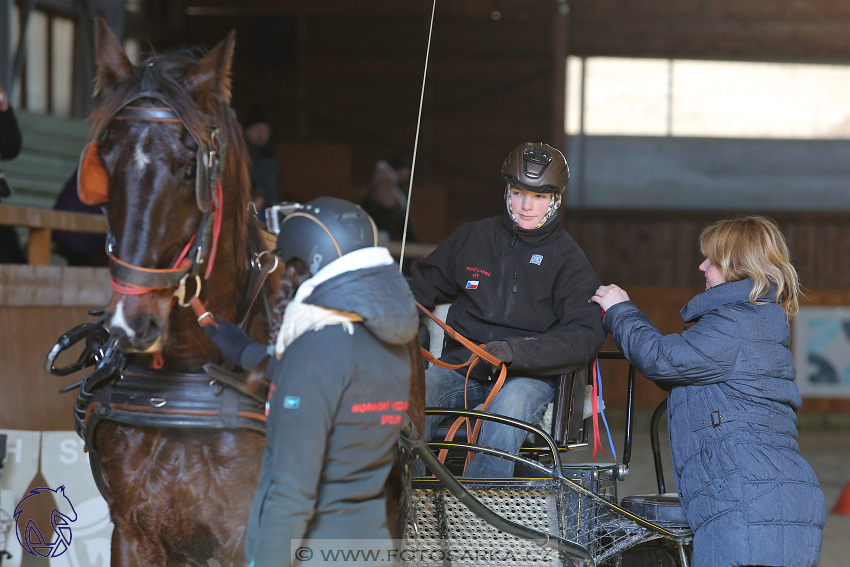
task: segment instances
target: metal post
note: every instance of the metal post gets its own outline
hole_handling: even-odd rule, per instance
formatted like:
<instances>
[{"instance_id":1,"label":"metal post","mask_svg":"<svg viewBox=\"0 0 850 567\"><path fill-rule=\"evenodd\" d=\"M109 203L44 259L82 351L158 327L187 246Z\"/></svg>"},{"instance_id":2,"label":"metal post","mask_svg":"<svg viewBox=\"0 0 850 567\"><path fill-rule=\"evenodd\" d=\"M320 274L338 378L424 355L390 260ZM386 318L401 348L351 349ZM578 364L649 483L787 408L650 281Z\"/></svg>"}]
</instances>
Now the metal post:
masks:
<instances>
[{"instance_id":1,"label":"metal post","mask_svg":"<svg viewBox=\"0 0 850 567\"><path fill-rule=\"evenodd\" d=\"M13 87L12 80L12 44L11 46L13 13L15 4L14 0L0 0L0 84L8 93L11 97Z\"/></svg>"},{"instance_id":2,"label":"metal post","mask_svg":"<svg viewBox=\"0 0 850 567\"><path fill-rule=\"evenodd\" d=\"M26 59L27 46L26 42L29 28L30 17L38 1L34 0L24 0L20 10L20 33L17 47L15 52L12 84L17 83L21 79Z\"/></svg>"},{"instance_id":3,"label":"metal post","mask_svg":"<svg viewBox=\"0 0 850 567\"><path fill-rule=\"evenodd\" d=\"M586 206L585 192L585 184L586 180L585 171L585 106L586 84L586 57L581 57L580 87L579 124L578 141L578 179L579 185L577 193L578 194L577 205L581 207Z\"/></svg>"},{"instance_id":4,"label":"metal post","mask_svg":"<svg viewBox=\"0 0 850 567\"><path fill-rule=\"evenodd\" d=\"M674 59L668 59L668 76L667 109L667 136L672 136L673 106L673 83Z\"/></svg>"}]
</instances>

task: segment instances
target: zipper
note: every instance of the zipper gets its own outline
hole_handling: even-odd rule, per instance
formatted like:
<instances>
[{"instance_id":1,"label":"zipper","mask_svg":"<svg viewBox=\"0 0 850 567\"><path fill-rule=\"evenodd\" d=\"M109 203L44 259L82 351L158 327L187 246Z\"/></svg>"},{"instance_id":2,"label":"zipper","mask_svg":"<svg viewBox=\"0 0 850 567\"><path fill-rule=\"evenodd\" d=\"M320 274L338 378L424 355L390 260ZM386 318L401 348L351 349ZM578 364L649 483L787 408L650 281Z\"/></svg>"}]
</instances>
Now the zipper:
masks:
<instances>
[{"instance_id":1,"label":"zipper","mask_svg":"<svg viewBox=\"0 0 850 567\"><path fill-rule=\"evenodd\" d=\"M512 293L517 293L518 289L517 288L517 284L518 270L515 270L514 273L514 281L513 286Z\"/></svg>"},{"instance_id":2,"label":"zipper","mask_svg":"<svg viewBox=\"0 0 850 567\"><path fill-rule=\"evenodd\" d=\"M497 308L500 304L500 299L503 293L504 279L501 275L503 274L510 254L513 250L518 236L515 234L510 244L509 249L503 256L500 264L499 271L500 279L495 300L487 317L488 325L488 331L489 341L495 340L493 334L493 326L492 322ZM516 282L514 282L514 290L516 287ZM514 274L516 281L516 270Z\"/></svg>"}]
</instances>

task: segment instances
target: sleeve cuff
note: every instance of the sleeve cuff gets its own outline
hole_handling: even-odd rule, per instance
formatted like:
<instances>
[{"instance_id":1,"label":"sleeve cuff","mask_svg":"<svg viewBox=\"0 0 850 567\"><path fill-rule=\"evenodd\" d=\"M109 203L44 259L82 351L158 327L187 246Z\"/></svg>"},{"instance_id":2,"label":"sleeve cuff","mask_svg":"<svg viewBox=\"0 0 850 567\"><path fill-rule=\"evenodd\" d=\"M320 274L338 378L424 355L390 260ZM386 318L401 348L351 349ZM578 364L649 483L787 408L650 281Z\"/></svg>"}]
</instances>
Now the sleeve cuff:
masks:
<instances>
[{"instance_id":1,"label":"sleeve cuff","mask_svg":"<svg viewBox=\"0 0 850 567\"><path fill-rule=\"evenodd\" d=\"M269 350L267 346L253 342L245 347L240 357L240 366L244 369L248 371L253 369L261 362L263 358L269 354Z\"/></svg>"},{"instance_id":2,"label":"sleeve cuff","mask_svg":"<svg viewBox=\"0 0 850 567\"><path fill-rule=\"evenodd\" d=\"M632 310L637 310L637 308L632 301L624 301L616 304L610 307L605 313L603 319L603 325L606 332L612 333L612 329L618 317L622 316L625 313Z\"/></svg>"}]
</instances>

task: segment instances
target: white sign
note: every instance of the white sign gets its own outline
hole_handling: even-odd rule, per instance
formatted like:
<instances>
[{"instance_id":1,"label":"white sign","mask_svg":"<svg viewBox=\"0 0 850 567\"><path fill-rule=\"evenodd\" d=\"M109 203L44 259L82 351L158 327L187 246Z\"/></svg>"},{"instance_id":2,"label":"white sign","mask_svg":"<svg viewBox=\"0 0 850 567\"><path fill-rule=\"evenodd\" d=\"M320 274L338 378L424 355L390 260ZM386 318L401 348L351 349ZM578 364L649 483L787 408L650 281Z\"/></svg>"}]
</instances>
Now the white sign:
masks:
<instances>
[{"instance_id":1,"label":"white sign","mask_svg":"<svg viewBox=\"0 0 850 567\"><path fill-rule=\"evenodd\" d=\"M17 567L21 565L22 555L25 553L21 547L15 529L15 524L12 518L17 505L23 498L28 488L38 472L41 432L35 431L7 430L0 428L0 434L7 436L7 449L6 456L0 476L0 522L0 540L5 539L5 544L0 549L5 549L13 556L3 560L3 567Z\"/></svg>"},{"instance_id":2,"label":"white sign","mask_svg":"<svg viewBox=\"0 0 850 567\"><path fill-rule=\"evenodd\" d=\"M72 503L77 519L69 525L72 536L67 552L50 559L49 567L108 567L110 563L110 552L112 525L107 504L98 491L93 479L88 454L84 452L84 441L73 430L42 433L41 473L50 488L55 489L64 485L64 494L68 499L55 498L59 512L69 515L68 502Z\"/></svg>"},{"instance_id":3,"label":"white sign","mask_svg":"<svg viewBox=\"0 0 850 567\"><path fill-rule=\"evenodd\" d=\"M793 330L793 352L797 374L796 382L803 397L850 397L850 307L801 307L796 317L792 320Z\"/></svg>"}]
</instances>

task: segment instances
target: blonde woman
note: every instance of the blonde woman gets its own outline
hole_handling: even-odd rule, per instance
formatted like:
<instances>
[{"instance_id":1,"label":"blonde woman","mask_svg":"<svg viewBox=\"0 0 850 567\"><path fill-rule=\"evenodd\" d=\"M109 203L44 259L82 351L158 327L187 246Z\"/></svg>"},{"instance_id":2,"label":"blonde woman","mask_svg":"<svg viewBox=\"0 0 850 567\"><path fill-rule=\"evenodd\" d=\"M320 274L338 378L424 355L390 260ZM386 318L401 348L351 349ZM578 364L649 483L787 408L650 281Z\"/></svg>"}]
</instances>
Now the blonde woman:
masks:
<instances>
[{"instance_id":1,"label":"blonde woman","mask_svg":"<svg viewBox=\"0 0 850 567\"><path fill-rule=\"evenodd\" d=\"M695 535L692 567L761 566L804 567L818 565L825 519L825 502L814 471L798 453L796 415L801 405L791 353L789 320L798 310L799 283L782 234L773 222L757 215L719 221L704 230L698 243L706 259L699 267L706 279L706 291L693 298L682 310L684 320L694 324L680 334L662 335L617 285L601 286L592 299L605 310L604 324L626 356L644 376L669 389L668 426L677 491Z\"/></svg>"}]
</instances>

